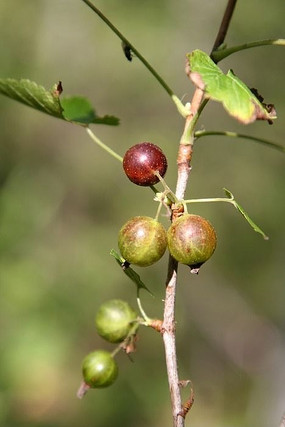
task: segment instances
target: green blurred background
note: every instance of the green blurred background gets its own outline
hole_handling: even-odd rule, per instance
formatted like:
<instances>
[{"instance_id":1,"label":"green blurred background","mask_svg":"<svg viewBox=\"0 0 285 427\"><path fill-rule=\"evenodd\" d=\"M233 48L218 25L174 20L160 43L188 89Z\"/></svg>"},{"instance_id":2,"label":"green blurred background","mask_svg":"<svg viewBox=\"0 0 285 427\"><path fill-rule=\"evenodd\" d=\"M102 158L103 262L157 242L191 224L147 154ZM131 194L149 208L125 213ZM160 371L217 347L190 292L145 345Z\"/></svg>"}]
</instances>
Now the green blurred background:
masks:
<instances>
[{"instance_id":1,"label":"green blurred background","mask_svg":"<svg viewBox=\"0 0 285 427\"><path fill-rule=\"evenodd\" d=\"M117 382L108 389L89 392L81 402L75 396L81 380L81 362L86 353L97 348L113 349L97 336L94 327L94 316L100 304L109 298L123 298L135 307L135 289L109 254L110 248L117 248L117 233L122 224L133 215L154 215L156 210L150 190L132 185L123 174L120 164L92 143L83 129L52 118L0 96L0 195L0 425L7 427L97 426L102 427L158 427L171 425L171 414L162 342L158 334L145 328L141 330L137 351L132 364L125 355L119 354L120 375ZM285 286L284 199L285 159L282 153L244 140L210 137L198 141L195 147L187 198L223 196L222 187L229 188L241 204L271 238L267 242L254 232L232 206L221 204L195 205L193 212L206 216L215 226L218 236L218 249L196 278L184 266L180 267L177 300L177 341L180 377L193 379L197 399L185 424L194 427L277 427L285 406ZM61 79L65 95L83 95L89 98L100 114L114 114L121 118L121 127L93 126L95 133L121 155L132 145L141 141L151 141L162 147L169 160L167 183L175 188L177 146L184 124L167 95L135 57L130 64L123 55L120 42L89 8L79 0L0 0L0 77L30 78L48 88ZM121 0L99 0L95 3L120 29L163 76L179 97L189 101L194 89L184 73L185 53L197 48L210 52L227 1ZM285 121L284 85L285 49L280 47L265 47L239 53L220 63L224 71L230 68L251 87L257 87L267 101L275 104L279 118L273 126L260 122L244 127L229 117L217 103L209 103L199 124L200 129L232 130L271 139L284 145ZM285 4L283 0L239 1L227 39L229 45L259 39L284 37ZM162 317L167 259L165 255L158 264L150 268L137 270L155 295L142 294L143 304L150 316Z\"/></svg>"}]
</instances>

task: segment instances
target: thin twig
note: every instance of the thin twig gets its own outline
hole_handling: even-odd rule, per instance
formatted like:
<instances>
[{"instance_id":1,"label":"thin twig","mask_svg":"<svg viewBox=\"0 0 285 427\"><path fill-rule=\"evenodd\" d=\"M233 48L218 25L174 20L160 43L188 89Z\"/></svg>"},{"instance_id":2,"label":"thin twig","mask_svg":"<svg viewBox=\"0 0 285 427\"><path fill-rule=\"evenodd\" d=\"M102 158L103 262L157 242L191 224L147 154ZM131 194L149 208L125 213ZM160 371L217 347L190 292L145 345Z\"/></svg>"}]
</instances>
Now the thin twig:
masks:
<instances>
[{"instance_id":1,"label":"thin twig","mask_svg":"<svg viewBox=\"0 0 285 427\"><path fill-rule=\"evenodd\" d=\"M214 51L224 42L229 26L235 7L237 2L237 0L229 0L219 29L217 36L212 49L212 53Z\"/></svg>"},{"instance_id":2,"label":"thin twig","mask_svg":"<svg viewBox=\"0 0 285 427\"><path fill-rule=\"evenodd\" d=\"M135 47L118 29L90 0L82 0L85 4L91 8L105 23L120 39L130 50L144 65L157 80L160 84L172 98L173 98L174 94L173 90L170 88L164 80L149 63L143 56ZM174 98L173 101L175 102Z\"/></svg>"}]
</instances>

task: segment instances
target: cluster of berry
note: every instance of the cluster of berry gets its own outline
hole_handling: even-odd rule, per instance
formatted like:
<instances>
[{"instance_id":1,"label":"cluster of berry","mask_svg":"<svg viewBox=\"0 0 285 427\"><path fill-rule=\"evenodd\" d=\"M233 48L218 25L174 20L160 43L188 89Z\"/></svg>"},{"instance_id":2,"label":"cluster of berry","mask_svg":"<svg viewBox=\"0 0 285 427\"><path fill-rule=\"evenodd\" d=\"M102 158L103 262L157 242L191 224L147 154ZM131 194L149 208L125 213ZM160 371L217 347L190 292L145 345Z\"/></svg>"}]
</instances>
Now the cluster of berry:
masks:
<instances>
[{"instance_id":1,"label":"cluster of berry","mask_svg":"<svg viewBox=\"0 0 285 427\"><path fill-rule=\"evenodd\" d=\"M140 266L148 266L153 264L159 260L163 255L168 246L170 254L179 262L190 266L192 272L197 273L201 265L211 257L216 247L217 240L215 231L212 225L205 219L198 215L185 213L175 219L167 232L161 223L150 217L142 216L137 216L130 219L120 230L118 244L121 253L128 263ZM136 184L142 186L151 186L155 184L159 181L159 176L164 177L167 169L167 161L165 155L159 147L149 142L143 142L132 147L127 151L124 157L123 162L124 171L129 179Z\"/></svg>"},{"instance_id":2,"label":"cluster of berry","mask_svg":"<svg viewBox=\"0 0 285 427\"><path fill-rule=\"evenodd\" d=\"M126 352L131 352L132 342L135 338L136 332L139 325L139 319L138 315L128 303L122 300L114 299L105 302L100 307L95 318L95 324L98 334L107 341L111 343L119 343ZM83 383L78 392L78 397L82 397L89 388L102 388L111 385L116 379L118 375L118 366L114 358L115 352L112 353L104 350L97 350L90 353L84 358L82 366L83 379Z\"/></svg>"},{"instance_id":3,"label":"cluster of berry","mask_svg":"<svg viewBox=\"0 0 285 427\"><path fill-rule=\"evenodd\" d=\"M198 215L183 213L172 222L167 232L157 220L147 216L136 216L127 221L119 231L118 244L122 256L125 260L126 268L131 264L142 267L150 266L159 260L164 254L167 247L171 255L176 261L188 265L193 273L198 273L200 266L211 257L216 247L216 234L212 225L205 219ZM109 300L99 308L95 321L98 334L111 343L120 343L118 348L122 348L128 353L133 351L133 344L140 321L136 312L131 308L127 302L120 300ZM135 145L128 150L123 159L123 168L128 178L134 183L141 186L152 186L157 183L163 178L167 170L167 160L160 147L148 142L144 142ZM82 368L84 380L83 387L78 393L81 398L88 388L100 388L110 386L118 376L118 367L114 357L116 350L112 353L104 350L97 350L87 355L84 360Z\"/></svg>"}]
</instances>

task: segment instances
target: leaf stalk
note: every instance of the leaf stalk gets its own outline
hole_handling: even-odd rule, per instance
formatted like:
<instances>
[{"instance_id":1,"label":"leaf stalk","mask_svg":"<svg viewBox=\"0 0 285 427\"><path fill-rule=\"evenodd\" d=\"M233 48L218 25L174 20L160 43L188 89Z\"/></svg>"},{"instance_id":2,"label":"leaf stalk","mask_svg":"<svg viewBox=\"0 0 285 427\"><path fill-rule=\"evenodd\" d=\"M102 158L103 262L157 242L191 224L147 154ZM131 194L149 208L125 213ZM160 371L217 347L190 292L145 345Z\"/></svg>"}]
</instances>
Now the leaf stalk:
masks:
<instances>
[{"instance_id":1,"label":"leaf stalk","mask_svg":"<svg viewBox=\"0 0 285 427\"><path fill-rule=\"evenodd\" d=\"M203 137L210 136L225 136L235 138L245 139L249 140L266 145L269 147L273 148L279 150L277 151L285 152L285 147L280 144L261 138L257 137L230 131L196 131L194 135L196 140Z\"/></svg>"},{"instance_id":2,"label":"leaf stalk","mask_svg":"<svg viewBox=\"0 0 285 427\"><path fill-rule=\"evenodd\" d=\"M268 40L263 40L251 42L222 49L214 50L212 53L211 58L217 63L232 54L247 49L259 47L271 45L281 46L285 46L285 39L266 39Z\"/></svg>"},{"instance_id":3,"label":"leaf stalk","mask_svg":"<svg viewBox=\"0 0 285 427\"><path fill-rule=\"evenodd\" d=\"M91 130L88 126L86 129L86 130L88 134L93 141L94 142L104 150L112 156L117 160L120 160L118 161L123 162L123 158L108 146L101 141Z\"/></svg>"}]
</instances>

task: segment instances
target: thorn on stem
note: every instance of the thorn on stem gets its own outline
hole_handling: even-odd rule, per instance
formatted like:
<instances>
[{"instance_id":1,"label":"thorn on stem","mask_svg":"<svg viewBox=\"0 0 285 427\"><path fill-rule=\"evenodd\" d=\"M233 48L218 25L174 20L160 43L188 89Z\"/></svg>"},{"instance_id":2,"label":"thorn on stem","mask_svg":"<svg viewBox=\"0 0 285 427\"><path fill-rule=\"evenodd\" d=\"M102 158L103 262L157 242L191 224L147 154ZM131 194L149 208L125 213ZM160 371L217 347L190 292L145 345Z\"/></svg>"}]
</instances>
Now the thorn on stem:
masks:
<instances>
[{"instance_id":1,"label":"thorn on stem","mask_svg":"<svg viewBox=\"0 0 285 427\"><path fill-rule=\"evenodd\" d=\"M179 387L180 387L184 388L188 386L189 382L190 383L192 384L191 380L180 380L178 383Z\"/></svg>"},{"instance_id":2,"label":"thorn on stem","mask_svg":"<svg viewBox=\"0 0 285 427\"><path fill-rule=\"evenodd\" d=\"M192 386L192 382L190 380L186 380L184 381L179 381L179 386L181 387L185 387L189 384L191 384L190 389L190 395L189 397L183 405L181 411L177 414L180 416L184 418L185 419L188 413L192 407L194 403L194 391Z\"/></svg>"}]
</instances>

